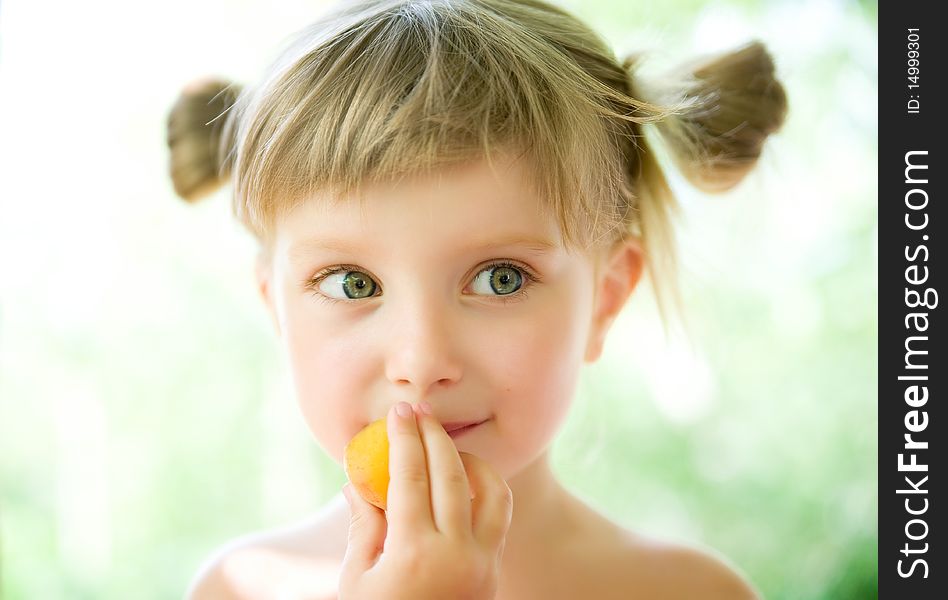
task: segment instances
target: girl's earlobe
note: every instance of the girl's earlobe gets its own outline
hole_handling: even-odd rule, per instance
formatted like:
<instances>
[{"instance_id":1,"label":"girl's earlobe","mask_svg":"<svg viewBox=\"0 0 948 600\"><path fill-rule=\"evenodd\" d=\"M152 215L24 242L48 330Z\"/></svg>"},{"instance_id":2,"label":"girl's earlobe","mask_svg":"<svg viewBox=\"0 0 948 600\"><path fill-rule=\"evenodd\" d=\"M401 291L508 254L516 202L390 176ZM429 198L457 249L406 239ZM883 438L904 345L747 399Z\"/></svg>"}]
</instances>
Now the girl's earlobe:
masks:
<instances>
[{"instance_id":1,"label":"girl's earlobe","mask_svg":"<svg viewBox=\"0 0 948 600\"><path fill-rule=\"evenodd\" d=\"M641 247L636 241L629 240L618 243L606 259L601 274L596 277L596 288L591 326L584 360L590 363L595 362L601 354L607 332L639 282L643 270L644 258Z\"/></svg>"},{"instance_id":2,"label":"girl's earlobe","mask_svg":"<svg viewBox=\"0 0 948 600\"><path fill-rule=\"evenodd\" d=\"M255 272L258 291L272 322L277 335L279 338L282 334L271 288L272 284L272 269L268 261L261 256L258 256L255 266Z\"/></svg>"},{"instance_id":3,"label":"girl's earlobe","mask_svg":"<svg viewBox=\"0 0 948 600\"><path fill-rule=\"evenodd\" d=\"M595 362L600 358L602 351L604 339L597 329L590 332L587 342L586 350L584 356L584 361L591 364Z\"/></svg>"}]
</instances>

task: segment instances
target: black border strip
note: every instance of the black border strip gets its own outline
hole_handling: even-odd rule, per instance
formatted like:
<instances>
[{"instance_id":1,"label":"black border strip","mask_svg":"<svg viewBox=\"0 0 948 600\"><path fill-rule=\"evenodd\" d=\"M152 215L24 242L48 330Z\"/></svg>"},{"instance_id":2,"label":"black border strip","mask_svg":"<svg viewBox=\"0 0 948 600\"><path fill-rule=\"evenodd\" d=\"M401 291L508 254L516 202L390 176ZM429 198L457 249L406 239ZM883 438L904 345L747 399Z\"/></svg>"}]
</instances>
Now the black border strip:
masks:
<instances>
[{"instance_id":1,"label":"black border strip","mask_svg":"<svg viewBox=\"0 0 948 600\"><path fill-rule=\"evenodd\" d=\"M900 2L879 3L879 304L878 484L879 488L879 587L881 599L946 598L946 570L940 559L945 556L942 528L946 498L934 490L946 488L936 455L945 455L944 379L948 365L944 351L944 327L939 295L945 281L944 238L948 233L945 220L945 141L935 131L947 131L943 75L948 57L945 46L948 24L934 15L939 2Z\"/></svg>"}]
</instances>

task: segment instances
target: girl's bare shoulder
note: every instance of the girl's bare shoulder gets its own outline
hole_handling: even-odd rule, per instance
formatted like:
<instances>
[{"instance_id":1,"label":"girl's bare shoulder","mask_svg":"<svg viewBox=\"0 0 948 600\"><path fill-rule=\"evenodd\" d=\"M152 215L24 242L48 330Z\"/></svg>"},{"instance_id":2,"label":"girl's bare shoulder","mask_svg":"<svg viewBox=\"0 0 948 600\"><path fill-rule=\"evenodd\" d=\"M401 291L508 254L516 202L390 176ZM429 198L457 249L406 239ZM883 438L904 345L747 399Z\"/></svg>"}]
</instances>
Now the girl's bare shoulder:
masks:
<instances>
[{"instance_id":1,"label":"girl's bare shoulder","mask_svg":"<svg viewBox=\"0 0 948 600\"><path fill-rule=\"evenodd\" d=\"M661 539L627 528L584 501L576 501L572 513L578 515L573 522L582 524L571 531L567 554L561 560L571 568L562 569L568 579L556 582L557 589L571 590L565 594L545 597L592 597L604 599L648 598L652 599L759 600L760 596L743 575L722 556L712 550Z\"/></svg>"},{"instance_id":2,"label":"girl's bare shoulder","mask_svg":"<svg viewBox=\"0 0 948 600\"><path fill-rule=\"evenodd\" d=\"M186 596L187 600L266 600L289 597L310 600L335 600L340 566L345 552L346 536L345 522L333 517L339 508L337 500L315 515L292 525L244 535L228 542L212 553L200 567L190 584Z\"/></svg>"},{"instance_id":3,"label":"girl's bare shoulder","mask_svg":"<svg viewBox=\"0 0 948 600\"><path fill-rule=\"evenodd\" d=\"M625 541L616 568L624 566L630 588L646 597L663 598L701 598L707 600L725 599L732 600L758 600L762 597L739 570L722 555L710 549L663 540L626 530Z\"/></svg>"}]
</instances>

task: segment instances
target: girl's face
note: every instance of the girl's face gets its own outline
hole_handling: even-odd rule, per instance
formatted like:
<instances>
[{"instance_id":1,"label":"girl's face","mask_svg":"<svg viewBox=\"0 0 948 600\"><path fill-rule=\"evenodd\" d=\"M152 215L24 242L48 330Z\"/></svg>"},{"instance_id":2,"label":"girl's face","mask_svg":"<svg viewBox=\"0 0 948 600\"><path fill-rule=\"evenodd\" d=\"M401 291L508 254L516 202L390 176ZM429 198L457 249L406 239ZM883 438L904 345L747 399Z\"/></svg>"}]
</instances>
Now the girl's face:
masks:
<instances>
[{"instance_id":1,"label":"girl's face","mask_svg":"<svg viewBox=\"0 0 948 600\"><path fill-rule=\"evenodd\" d=\"M344 446L365 425L384 416L393 403L428 401L441 422L487 421L455 438L456 447L489 461L505 479L513 476L546 450L569 408L581 363L597 359L606 328L633 288L639 272L625 271L629 289L607 283L595 294L606 273L594 271L596 256L565 252L554 219L543 217L519 163L496 163L498 177L482 162L443 172L441 176L367 188L363 212L357 199L331 203L319 196L290 213L278 224L271 263L259 265L259 284L288 356L301 413L320 445L341 465Z\"/></svg>"}]
</instances>

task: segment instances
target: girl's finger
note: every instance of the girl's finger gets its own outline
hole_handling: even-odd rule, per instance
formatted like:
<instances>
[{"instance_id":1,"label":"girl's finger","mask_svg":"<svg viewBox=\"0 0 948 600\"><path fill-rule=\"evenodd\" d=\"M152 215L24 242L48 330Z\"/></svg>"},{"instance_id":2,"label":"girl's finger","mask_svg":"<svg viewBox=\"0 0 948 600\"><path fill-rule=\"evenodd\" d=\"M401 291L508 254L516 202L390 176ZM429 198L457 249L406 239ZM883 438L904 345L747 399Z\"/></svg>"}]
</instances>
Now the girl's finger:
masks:
<instances>
[{"instance_id":1,"label":"girl's finger","mask_svg":"<svg viewBox=\"0 0 948 600\"><path fill-rule=\"evenodd\" d=\"M472 505L474 537L487 547L499 546L505 539L512 518L513 500L512 492L506 482L488 463L476 456L465 452L459 452L474 494Z\"/></svg>"},{"instance_id":2,"label":"girl's finger","mask_svg":"<svg viewBox=\"0 0 948 600\"><path fill-rule=\"evenodd\" d=\"M398 405L392 407L387 416L387 431L389 439L389 485L387 495L387 516L389 536L397 542L407 540L421 532L434 529L430 503L429 481L424 448L419 434L414 412L409 404L400 402L407 410L407 416L401 416L397 411Z\"/></svg>"},{"instance_id":3,"label":"girl's finger","mask_svg":"<svg viewBox=\"0 0 948 600\"><path fill-rule=\"evenodd\" d=\"M366 501L347 483L344 487L343 492L349 504L350 512L350 521L348 533L348 541L343 566L342 576L358 576L372 566L376 561L384 543L387 528L384 514L380 509Z\"/></svg>"},{"instance_id":4,"label":"girl's finger","mask_svg":"<svg viewBox=\"0 0 948 600\"><path fill-rule=\"evenodd\" d=\"M472 532L471 492L464 466L453 441L436 418L420 411L418 417L422 441L424 445L431 488L431 503L434 522L437 529L447 535L459 536L471 538Z\"/></svg>"}]
</instances>

